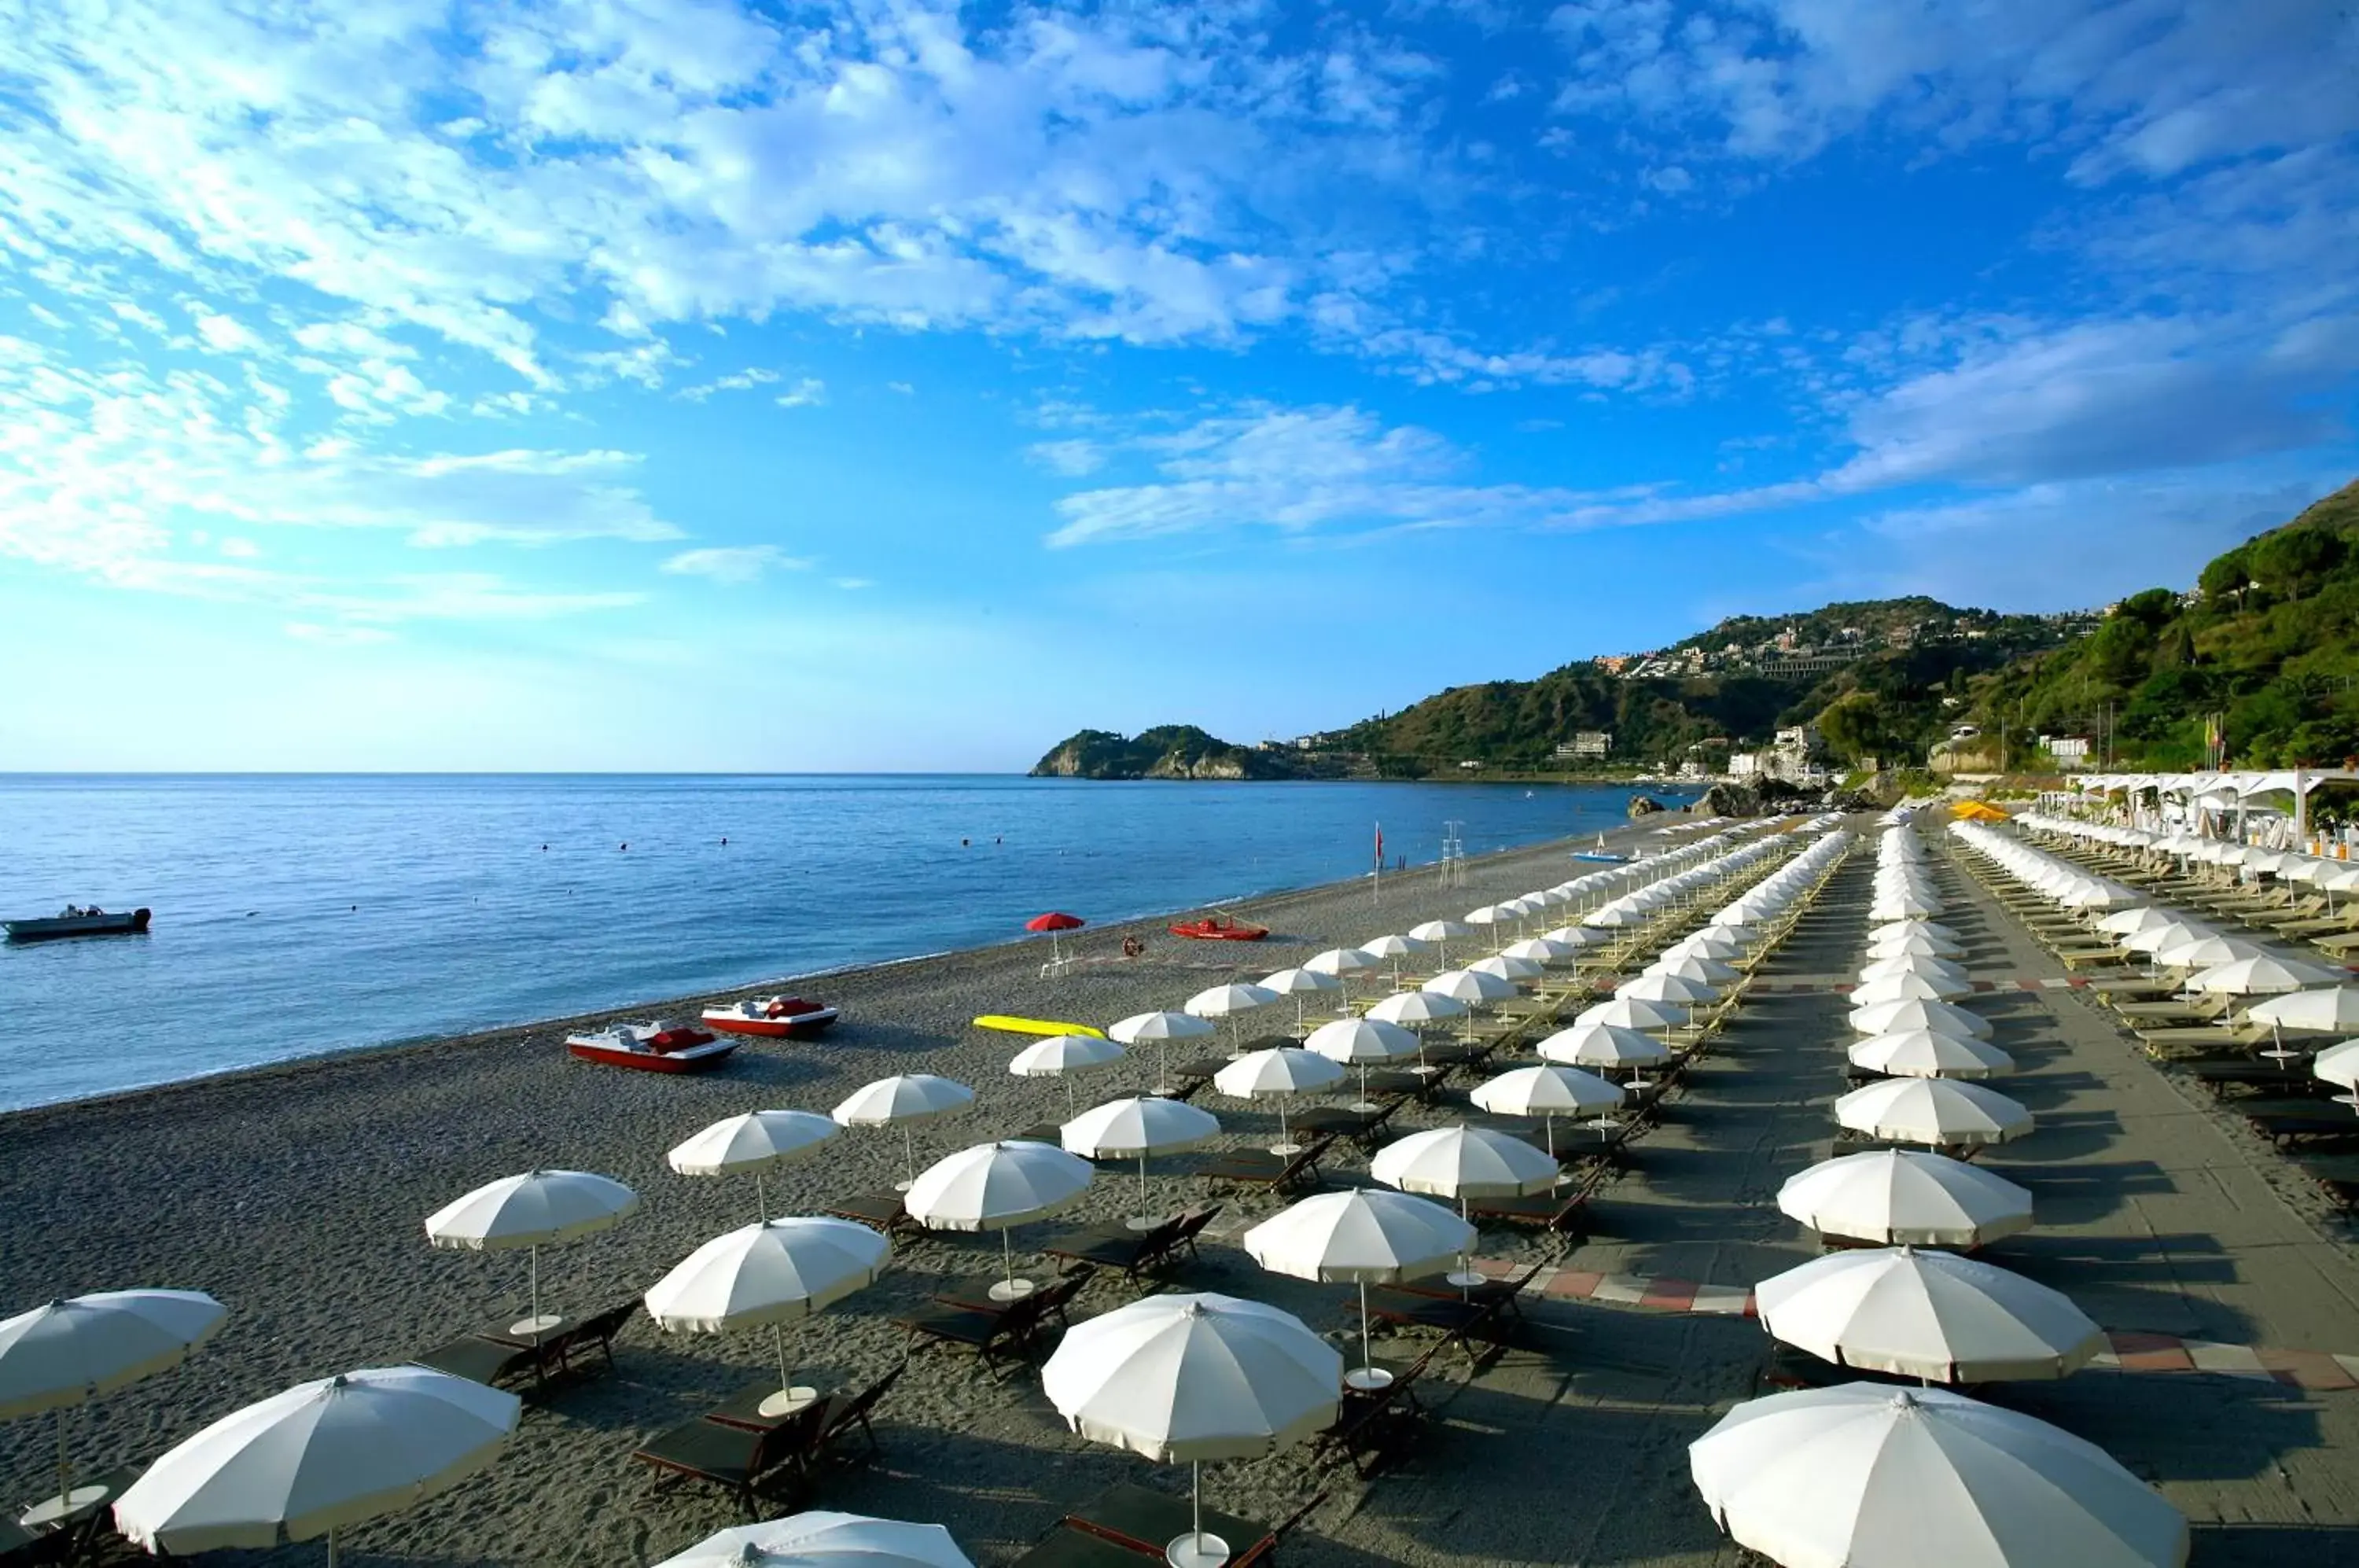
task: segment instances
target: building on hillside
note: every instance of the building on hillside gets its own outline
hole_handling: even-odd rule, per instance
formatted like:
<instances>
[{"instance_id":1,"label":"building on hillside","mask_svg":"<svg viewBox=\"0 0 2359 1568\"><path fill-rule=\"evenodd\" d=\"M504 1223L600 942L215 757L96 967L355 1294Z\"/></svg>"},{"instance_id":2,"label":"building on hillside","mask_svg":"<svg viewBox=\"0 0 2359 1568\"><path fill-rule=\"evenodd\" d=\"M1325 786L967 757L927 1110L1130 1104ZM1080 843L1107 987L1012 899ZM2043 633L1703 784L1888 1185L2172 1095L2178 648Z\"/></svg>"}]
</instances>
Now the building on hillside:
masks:
<instances>
[{"instance_id":1,"label":"building on hillside","mask_svg":"<svg viewBox=\"0 0 2359 1568\"><path fill-rule=\"evenodd\" d=\"M1610 754L1612 747L1611 732L1580 731L1569 741L1558 745L1553 750L1559 759L1603 759Z\"/></svg>"},{"instance_id":2,"label":"building on hillside","mask_svg":"<svg viewBox=\"0 0 2359 1568\"><path fill-rule=\"evenodd\" d=\"M1607 673L1619 676L1636 656L1618 654L1596 656L1593 661L1594 665Z\"/></svg>"},{"instance_id":3,"label":"building on hillside","mask_svg":"<svg viewBox=\"0 0 2359 1568\"><path fill-rule=\"evenodd\" d=\"M1462 759L1456 765L1461 771L1480 771L1484 766L1482 761L1474 759Z\"/></svg>"},{"instance_id":4,"label":"building on hillside","mask_svg":"<svg viewBox=\"0 0 2359 1568\"><path fill-rule=\"evenodd\" d=\"M2043 735L2039 739L2060 768L2071 769L2086 769L2090 765L2091 741L2087 736Z\"/></svg>"},{"instance_id":5,"label":"building on hillside","mask_svg":"<svg viewBox=\"0 0 2359 1568\"><path fill-rule=\"evenodd\" d=\"M1738 782L1749 782L1769 775L1764 764L1765 754L1753 752L1733 754L1729 760L1729 776Z\"/></svg>"}]
</instances>

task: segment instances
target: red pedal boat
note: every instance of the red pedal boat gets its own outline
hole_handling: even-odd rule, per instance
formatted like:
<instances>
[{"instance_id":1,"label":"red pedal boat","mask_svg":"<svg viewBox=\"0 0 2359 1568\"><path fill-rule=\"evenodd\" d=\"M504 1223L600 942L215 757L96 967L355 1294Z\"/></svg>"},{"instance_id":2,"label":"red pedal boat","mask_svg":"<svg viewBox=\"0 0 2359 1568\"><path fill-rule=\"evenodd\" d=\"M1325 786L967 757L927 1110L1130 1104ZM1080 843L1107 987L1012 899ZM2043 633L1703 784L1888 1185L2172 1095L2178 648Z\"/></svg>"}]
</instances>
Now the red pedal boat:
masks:
<instances>
[{"instance_id":1,"label":"red pedal boat","mask_svg":"<svg viewBox=\"0 0 2359 1568\"><path fill-rule=\"evenodd\" d=\"M1168 928L1172 934L1193 939L1258 942L1269 935L1269 928L1223 916L1209 916L1196 920L1172 924Z\"/></svg>"},{"instance_id":2,"label":"red pedal boat","mask_svg":"<svg viewBox=\"0 0 2359 1568\"><path fill-rule=\"evenodd\" d=\"M701 1020L709 1029L728 1033L771 1038L805 1038L823 1031L839 1018L839 1009L798 996L777 996L705 1008Z\"/></svg>"},{"instance_id":3,"label":"red pedal boat","mask_svg":"<svg viewBox=\"0 0 2359 1568\"><path fill-rule=\"evenodd\" d=\"M739 1041L721 1040L706 1029L653 1022L643 1024L618 1024L606 1029L569 1037L566 1042L570 1054L583 1060L639 1070L678 1073L705 1071L718 1065L738 1048Z\"/></svg>"}]
</instances>

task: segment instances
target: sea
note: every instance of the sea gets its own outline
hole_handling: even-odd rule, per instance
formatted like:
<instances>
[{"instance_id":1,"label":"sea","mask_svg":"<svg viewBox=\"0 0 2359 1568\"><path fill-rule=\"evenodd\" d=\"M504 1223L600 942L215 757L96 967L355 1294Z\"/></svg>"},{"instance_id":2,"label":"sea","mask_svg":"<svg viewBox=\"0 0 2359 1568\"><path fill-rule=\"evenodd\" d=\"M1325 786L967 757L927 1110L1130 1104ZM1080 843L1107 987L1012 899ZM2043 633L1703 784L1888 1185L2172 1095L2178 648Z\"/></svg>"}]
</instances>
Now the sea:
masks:
<instances>
[{"instance_id":1,"label":"sea","mask_svg":"<svg viewBox=\"0 0 2359 1568\"><path fill-rule=\"evenodd\" d=\"M1024 921L1053 908L1100 924L1365 875L1380 829L1387 862L1432 863L1452 835L1468 855L1622 825L1630 789L1619 787L1457 783L1129 783L984 776L117 776L0 775L0 918L53 915L70 902L155 911L149 935L0 946L0 1109L51 1103L375 1044L428 1038L1025 938Z\"/></svg>"}]
</instances>

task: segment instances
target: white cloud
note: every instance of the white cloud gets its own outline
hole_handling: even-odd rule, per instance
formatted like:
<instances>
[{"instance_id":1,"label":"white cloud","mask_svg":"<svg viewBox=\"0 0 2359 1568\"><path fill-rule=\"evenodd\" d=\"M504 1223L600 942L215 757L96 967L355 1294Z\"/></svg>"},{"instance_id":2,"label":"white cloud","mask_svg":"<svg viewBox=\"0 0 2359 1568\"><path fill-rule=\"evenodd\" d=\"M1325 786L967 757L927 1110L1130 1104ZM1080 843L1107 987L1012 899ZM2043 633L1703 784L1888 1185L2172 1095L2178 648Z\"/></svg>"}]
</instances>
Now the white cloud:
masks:
<instances>
[{"instance_id":1,"label":"white cloud","mask_svg":"<svg viewBox=\"0 0 2359 1568\"><path fill-rule=\"evenodd\" d=\"M914 396L916 388L912 384L905 381L895 380L886 382L887 389L902 396Z\"/></svg>"},{"instance_id":2,"label":"white cloud","mask_svg":"<svg viewBox=\"0 0 2359 1568\"><path fill-rule=\"evenodd\" d=\"M873 580L856 577L841 577L831 580L833 586L841 590L851 592L869 589L876 585Z\"/></svg>"},{"instance_id":3,"label":"white cloud","mask_svg":"<svg viewBox=\"0 0 2359 1568\"><path fill-rule=\"evenodd\" d=\"M742 390L775 383L780 379L778 372L762 367L750 367L742 371L720 376L710 382L681 389L676 396L687 400L703 402L717 391Z\"/></svg>"},{"instance_id":4,"label":"white cloud","mask_svg":"<svg viewBox=\"0 0 2359 1568\"><path fill-rule=\"evenodd\" d=\"M813 377L801 377L785 393L778 396L775 400L778 406L790 408L823 405L826 400L826 387L822 380Z\"/></svg>"},{"instance_id":5,"label":"white cloud","mask_svg":"<svg viewBox=\"0 0 2359 1568\"><path fill-rule=\"evenodd\" d=\"M233 354L249 354L260 346L259 340L242 322L227 315L201 310L193 317L200 336L207 346L218 352Z\"/></svg>"},{"instance_id":6,"label":"white cloud","mask_svg":"<svg viewBox=\"0 0 2359 1568\"><path fill-rule=\"evenodd\" d=\"M1031 462L1053 474L1067 477L1085 476L1103 466L1107 454L1098 443L1083 439L1067 439L1034 443L1026 449L1026 454Z\"/></svg>"},{"instance_id":7,"label":"white cloud","mask_svg":"<svg viewBox=\"0 0 2359 1568\"><path fill-rule=\"evenodd\" d=\"M809 570L814 563L809 560L788 557L774 545L764 544L751 546L699 548L678 553L662 561L660 570L668 573L705 577L718 583L739 584L756 582L773 570L795 571Z\"/></svg>"}]
</instances>

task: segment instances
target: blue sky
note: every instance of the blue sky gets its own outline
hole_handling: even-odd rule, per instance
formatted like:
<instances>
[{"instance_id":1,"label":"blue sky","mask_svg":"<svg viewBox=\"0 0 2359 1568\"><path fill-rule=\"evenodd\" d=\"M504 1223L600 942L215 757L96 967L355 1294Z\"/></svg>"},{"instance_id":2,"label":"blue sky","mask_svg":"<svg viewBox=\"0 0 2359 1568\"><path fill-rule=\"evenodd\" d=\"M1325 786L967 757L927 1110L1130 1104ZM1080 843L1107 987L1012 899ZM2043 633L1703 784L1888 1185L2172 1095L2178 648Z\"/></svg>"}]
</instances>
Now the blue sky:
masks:
<instances>
[{"instance_id":1,"label":"blue sky","mask_svg":"<svg viewBox=\"0 0 2359 1568\"><path fill-rule=\"evenodd\" d=\"M2165 582L2359 473L2359 11L2313 0L1597 0L1279 6L739 5L706 1L58 4L20 15L0 49L0 616L13 632L0 768L1015 768L1073 729L1189 720L1245 741L1341 724L1439 689L1674 639L1723 615L1912 591L2004 608L2067 608Z\"/></svg>"}]
</instances>

